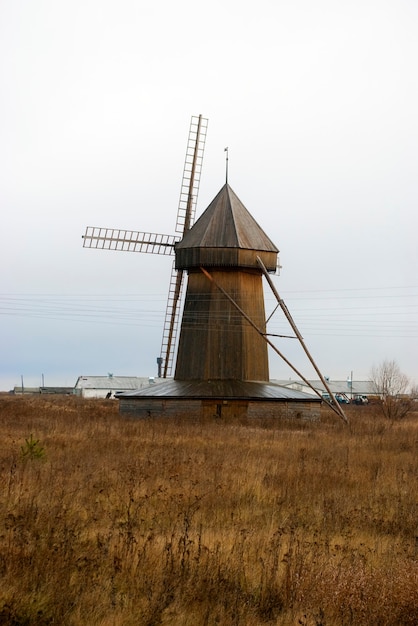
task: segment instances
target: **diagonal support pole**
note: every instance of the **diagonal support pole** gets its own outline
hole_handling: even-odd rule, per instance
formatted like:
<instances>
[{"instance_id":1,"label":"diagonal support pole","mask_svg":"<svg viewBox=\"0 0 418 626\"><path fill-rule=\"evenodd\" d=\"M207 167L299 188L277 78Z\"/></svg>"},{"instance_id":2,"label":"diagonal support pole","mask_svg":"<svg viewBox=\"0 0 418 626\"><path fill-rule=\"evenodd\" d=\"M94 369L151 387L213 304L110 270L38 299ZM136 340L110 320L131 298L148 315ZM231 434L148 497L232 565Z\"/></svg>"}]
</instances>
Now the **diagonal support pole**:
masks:
<instances>
[{"instance_id":1,"label":"diagonal support pole","mask_svg":"<svg viewBox=\"0 0 418 626\"><path fill-rule=\"evenodd\" d=\"M290 362L269 339L264 332L261 331L258 327L227 292L223 289L205 268L200 267L200 269L203 273L221 292L231 303L237 310L267 343L298 376L323 400L321 395L310 383ZM325 400L325 403L346 422L348 421L338 404L338 409L332 404Z\"/></svg>"},{"instance_id":2,"label":"diagonal support pole","mask_svg":"<svg viewBox=\"0 0 418 626\"><path fill-rule=\"evenodd\" d=\"M348 420L345 414L326 381L315 362L308 349L293 319L284 302L280 297L278 292L264 264L258 255L257 257L257 262L263 273L284 314L296 335L304 351L319 377L322 383L332 399L334 403L335 408L338 408L338 413L343 420L348 424Z\"/></svg>"}]
</instances>

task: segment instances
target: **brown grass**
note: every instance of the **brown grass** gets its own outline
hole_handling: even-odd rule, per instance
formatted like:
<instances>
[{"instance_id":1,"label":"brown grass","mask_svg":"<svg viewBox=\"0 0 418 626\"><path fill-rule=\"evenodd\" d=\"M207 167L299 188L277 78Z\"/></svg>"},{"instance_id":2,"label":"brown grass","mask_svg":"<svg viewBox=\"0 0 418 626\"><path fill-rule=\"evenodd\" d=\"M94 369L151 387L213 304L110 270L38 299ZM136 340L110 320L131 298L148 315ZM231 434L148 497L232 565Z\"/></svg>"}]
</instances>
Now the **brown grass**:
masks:
<instances>
[{"instance_id":1,"label":"brown grass","mask_svg":"<svg viewBox=\"0 0 418 626\"><path fill-rule=\"evenodd\" d=\"M392 425L374 413L374 407L350 407L350 428L326 412L320 423L278 421L274 423L173 420L136 420L119 417L117 401L89 401L76 398L21 397L0 397L1 469L0 533L0 625L13 626L40 625L98 626L207 625L397 626L418 624L417 483L417 415Z\"/></svg>"}]
</instances>

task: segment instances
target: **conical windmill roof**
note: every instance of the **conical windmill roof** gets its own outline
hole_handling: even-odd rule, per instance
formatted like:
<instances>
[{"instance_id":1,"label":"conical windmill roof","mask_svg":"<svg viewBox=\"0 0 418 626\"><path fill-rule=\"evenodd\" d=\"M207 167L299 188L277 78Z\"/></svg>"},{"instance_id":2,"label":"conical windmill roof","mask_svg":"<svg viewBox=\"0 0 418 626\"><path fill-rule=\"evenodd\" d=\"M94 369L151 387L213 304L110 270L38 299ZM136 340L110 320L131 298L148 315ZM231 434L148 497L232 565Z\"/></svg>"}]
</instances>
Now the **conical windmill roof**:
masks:
<instances>
[{"instance_id":1,"label":"conical windmill roof","mask_svg":"<svg viewBox=\"0 0 418 626\"><path fill-rule=\"evenodd\" d=\"M255 220L229 185L225 184L211 203L194 225L176 246L176 269L188 269L199 266L257 267L257 255L262 259L268 270L274 271L277 264L277 248Z\"/></svg>"}]
</instances>

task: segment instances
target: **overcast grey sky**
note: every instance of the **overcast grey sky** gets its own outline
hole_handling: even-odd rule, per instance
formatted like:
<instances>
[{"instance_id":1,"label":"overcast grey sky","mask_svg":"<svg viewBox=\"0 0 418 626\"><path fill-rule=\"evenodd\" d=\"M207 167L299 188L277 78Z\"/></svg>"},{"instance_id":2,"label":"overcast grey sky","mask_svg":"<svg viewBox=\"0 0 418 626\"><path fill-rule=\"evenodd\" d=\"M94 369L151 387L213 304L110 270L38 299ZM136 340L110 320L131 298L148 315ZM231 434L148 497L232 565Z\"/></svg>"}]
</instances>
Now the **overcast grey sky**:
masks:
<instances>
[{"instance_id":1,"label":"overcast grey sky","mask_svg":"<svg viewBox=\"0 0 418 626\"><path fill-rule=\"evenodd\" d=\"M274 280L322 372L332 378L367 378L372 366L387 358L396 360L403 371L418 382L417 337L418 280L417 275L418 5L416 0L261 0L256 3L221 0L204 3L188 0L3 0L0 4L0 194L2 226L0 297L1 327L0 389L7 390L24 378L26 385L52 384L73 385L80 374L156 375L171 264L168 257L83 249L81 236L88 225L168 233L174 232L190 115L202 113L209 121L197 216L204 210L225 182L225 146L229 147L229 185L281 251L282 274ZM316 378L294 340L280 340L278 346L308 378ZM269 362L271 378L289 378L293 373L274 354ZM269 325L272 332L286 332L288 328L278 313ZM268 313L275 306L271 294L265 293Z\"/></svg>"}]
</instances>

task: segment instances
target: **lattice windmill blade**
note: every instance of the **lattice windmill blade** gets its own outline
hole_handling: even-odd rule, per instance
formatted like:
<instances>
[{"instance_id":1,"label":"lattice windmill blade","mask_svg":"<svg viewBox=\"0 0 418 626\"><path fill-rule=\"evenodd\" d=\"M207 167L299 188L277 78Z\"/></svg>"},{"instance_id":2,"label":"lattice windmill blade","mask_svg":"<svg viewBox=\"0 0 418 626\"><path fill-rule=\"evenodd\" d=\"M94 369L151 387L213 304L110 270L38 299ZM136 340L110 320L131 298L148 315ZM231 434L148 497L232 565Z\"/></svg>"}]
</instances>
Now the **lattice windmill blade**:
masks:
<instances>
[{"instance_id":1,"label":"lattice windmill blade","mask_svg":"<svg viewBox=\"0 0 418 626\"><path fill-rule=\"evenodd\" d=\"M192 116L189 132L177 217L175 232L183 235L193 226L197 202L208 123L208 119L198 116ZM183 289L183 271L176 271L173 262L163 333L159 363L163 365L163 378L171 374L177 335L181 296Z\"/></svg>"},{"instance_id":2,"label":"lattice windmill blade","mask_svg":"<svg viewBox=\"0 0 418 626\"><path fill-rule=\"evenodd\" d=\"M195 214L200 183L205 144L208 124L208 119L198 116L192 116L190 126L180 194L176 225L175 232L183 235L193 225Z\"/></svg>"},{"instance_id":3,"label":"lattice windmill blade","mask_svg":"<svg viewBox=\"0 0 418 626\"><path fill-rule=\"evenodd\" d=\"M174 255L174 247L180 238L173 235L169 235L136 231L88 226L83 237L83 247L110 250L160 254L163 255Z\"/></svg>"},{"instance_id":4,"label":"lattice windmill blade","mask_svg":"<svg viewBox=\"0 0 418 626\"><path fill-rule=\"evenodd\" d=\"M176 223L175 234L171 235L118 229L87 226L83 239L83 247L108 250L125 251L170 255L174 255L175 246L181 239L184 234L193 224L196 208L208 122L208 120L200 115L191 118ZM178 272L175 268L173 263L165 319L159 364L164 363L164 377L170 374L173 360L183 282L183 271Z\"/></svg>"}]
</instances>

